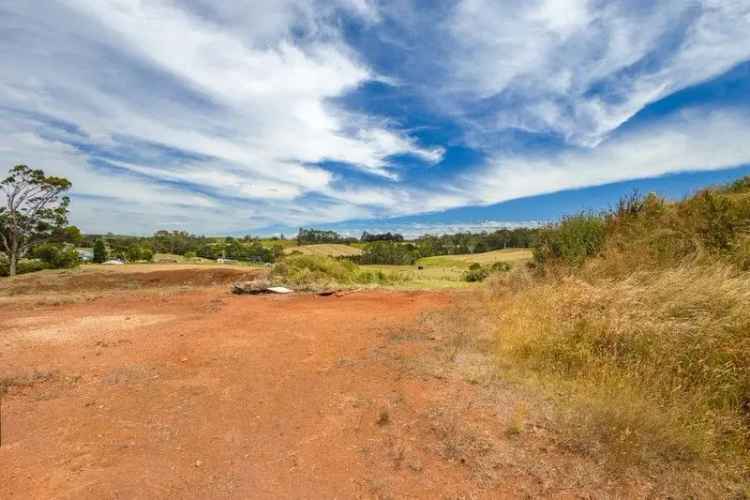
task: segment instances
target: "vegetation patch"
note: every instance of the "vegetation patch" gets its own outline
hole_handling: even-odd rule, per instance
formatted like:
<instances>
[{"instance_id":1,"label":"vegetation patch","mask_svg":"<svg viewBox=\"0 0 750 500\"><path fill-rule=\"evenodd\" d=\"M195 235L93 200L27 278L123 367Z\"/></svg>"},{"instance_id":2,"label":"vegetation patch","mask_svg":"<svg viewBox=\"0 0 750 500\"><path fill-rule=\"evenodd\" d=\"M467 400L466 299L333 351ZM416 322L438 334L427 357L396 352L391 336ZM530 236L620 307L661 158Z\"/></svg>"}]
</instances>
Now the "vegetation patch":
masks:
<instances>
[{"instance_id":1,"label":"vegetation patch","mask_svg":"<svg viewBox=\"0 0 750 500\"><path fill-rule=\"evenodd\" d=\"M496 360L501 369L519 374L533 384L540 383L557 403L560 441L571 450L588 455L620 473L637 466L660 471L697 470L731 490L747 492L750 457L750 307L750 276L747 258L750 219L750 178L727 187L708 190L673 204L653 195L628 197L606 214L577 214L541 231L534 254L534 269L519 268L510 273L499 273L486 282L497 333Z\"/></svg>"},{"instance_id":2,"label":"vegetation patch","mask_svg":"<svg viewBox=\"0 0 750 500\"><path fill-rule=\"evenodd\" d=\"M400 280L395 273L387 273L377 270L366 270L348 260L314 255L294 255L286 258L276 264L271 273L271 281L303 288L319 288L337 285L375 284L390 284Z\"/></svg>"},{"instance_id":3,"label":"vegetation patch","mask_svg":"<svg viewBox=\"0 0 750 500\"><path fill-rule=\"evenodd\" d=\"M533 255L531 250L520 248L513 248L473 254L446 255L440 256L425 257L418 260L416 264L426 267L453 267L466 269L473 264L487 265L491 265L498 262L506 262L512 265L515 263L519 264L531 260Z\"/></svg>"}]
</instances>

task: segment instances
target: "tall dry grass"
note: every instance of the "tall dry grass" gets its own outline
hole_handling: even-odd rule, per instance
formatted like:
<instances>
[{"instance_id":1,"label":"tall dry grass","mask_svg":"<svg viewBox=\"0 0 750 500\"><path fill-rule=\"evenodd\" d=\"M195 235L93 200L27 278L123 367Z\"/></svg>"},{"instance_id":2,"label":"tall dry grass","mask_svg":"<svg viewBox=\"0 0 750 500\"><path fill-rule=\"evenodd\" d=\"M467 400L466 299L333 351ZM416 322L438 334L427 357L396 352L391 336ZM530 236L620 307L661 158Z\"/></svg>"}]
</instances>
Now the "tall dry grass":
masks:
<instances>
[{"instance_id":1,"label":"tall dry grass","mask_svg":"<svg viewBox=\"0 0 750 500\"><path fill-rule=\"evenodd\" d=\"M628 198L597 222L588 214L568 218L542 238L534 269L494 276L488 284L497 332L498 365L540 382L559 404L559 434L570 449L596 457L618 470L641 466L661 468L702 467L721 479L750 485L750 236L750 178L724 188L705 191L674 204L653 196Z\"/></svg>"},{"instance_id":2,"label":"tall dry grass","mask_svg":"<svg viewBox=\"0 0 750 500\"><path fill-rule=\"evenodd\" d=\"M596 452L609 445L620 462L635 463L656 458L672 460L713 459L746 456L750 426L750 312L750 276L724 265L636 273L623 280L591 283L575 278L534 284L507 297L498 317L498 354L563 384L585 412L575 412L576 433L582 439L574 446ZM582 432L581 425L588 427L590 432Z\"/></svg>"}]
</instances>

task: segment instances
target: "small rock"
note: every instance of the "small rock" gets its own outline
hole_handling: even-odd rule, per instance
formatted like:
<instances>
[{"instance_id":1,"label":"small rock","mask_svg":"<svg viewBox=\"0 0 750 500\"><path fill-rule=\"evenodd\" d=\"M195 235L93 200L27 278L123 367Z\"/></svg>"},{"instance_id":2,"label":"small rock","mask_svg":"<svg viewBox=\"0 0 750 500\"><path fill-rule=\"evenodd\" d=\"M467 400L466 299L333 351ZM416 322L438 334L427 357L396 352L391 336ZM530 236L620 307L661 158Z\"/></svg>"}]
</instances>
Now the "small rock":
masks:
<instances>
[{"instance_id":1,"label":"small rock","mask_svg":"<svg viewBox=\"0 0 750 500\"><path fill-rule=\"evenodd\" d=\"M409 468L415 472L420 472L423 470L423 466L419 460L413 460L408 464Z\"/></svg>"},{"instance_id":2,"label":"small rock","mask_svg":"<svg viewBox=\"0 0 750 500\"><path fill-rule=\"evenodd\" d=\"M183 363L188 361L188 358L186 357L184 357L180 359L181 363L182 361Z\"/></svg>"},{"instance_id":3,"label":"small rock","mask_svg":"<svg viewBox=\"0 0 750 500\"><path fill-rule=\"evenodd\" d=\"M195 467L201 467L203 463L201 460L196 460L195 465Z\"/></svg>"}]
</instances>

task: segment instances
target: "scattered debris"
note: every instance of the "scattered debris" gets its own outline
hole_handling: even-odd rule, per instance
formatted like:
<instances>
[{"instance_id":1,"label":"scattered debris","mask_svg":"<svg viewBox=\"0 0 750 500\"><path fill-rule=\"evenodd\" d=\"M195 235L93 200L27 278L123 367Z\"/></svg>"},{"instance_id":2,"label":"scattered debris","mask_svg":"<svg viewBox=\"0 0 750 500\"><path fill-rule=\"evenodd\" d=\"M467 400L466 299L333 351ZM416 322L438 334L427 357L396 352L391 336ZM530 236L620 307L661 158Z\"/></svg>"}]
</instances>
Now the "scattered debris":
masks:
<instances>
[{"instance_id":1,"label":"scattered debris","mask_svg":"<svg viewBox=\"0 0 750 500\"><path fill-rule=\"evenodd\" d=\"M238 294L256 294L265 293L267 288L272 284L267 280L263 279L255 279L257 280L238 282L234 283L232 289L233 293Z\"/></svg>"},{"instance_id":2,"label":"scattered debris","mask_svg":"<svg viewBox=\"0 0 750 500\"><path fill-rule=\"evenodd\" d=\"M284 294L293 293L293 290L282 286L271 286L271 284L268 280L262 279L257 279L257 280L241 282L237 282L233 284L232 289L233 293L238 294L256 294L271 293Z\"/></svg>"}]
</instances>

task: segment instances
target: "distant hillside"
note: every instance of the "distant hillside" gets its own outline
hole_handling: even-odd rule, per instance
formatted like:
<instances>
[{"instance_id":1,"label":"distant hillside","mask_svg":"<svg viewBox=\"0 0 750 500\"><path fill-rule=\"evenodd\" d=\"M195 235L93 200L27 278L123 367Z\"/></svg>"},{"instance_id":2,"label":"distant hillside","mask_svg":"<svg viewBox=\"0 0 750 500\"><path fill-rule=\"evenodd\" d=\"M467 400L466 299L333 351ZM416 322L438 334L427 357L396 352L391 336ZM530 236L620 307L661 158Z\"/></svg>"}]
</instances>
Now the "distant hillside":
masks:
<instances>
[{"instance_id":1,"label":"distant hillside","mask_svg":"<svg viewBox=\"0 0 750 500\"><path fill-rule=\"evenodd\" d=\"M497 262L507 262L511 263L531 260L533 255L531 249L505 249L473 254L446 255L421 258L417 261L417 265L428 266L455 267L464 267L468 268L472 263L477 263L483 265L490 265Z\"/></svg>"},{"instance_id":2,"label":"distant hillside","mask_svg":"<svg viewBox=\"0 0 750 500\"><path fill-rule=\"evenodd\" d=\"M340 244L317 244L313 245L306 245L290 247L284 249L284 253L287 255L298 252L304 255L329 256L331 257L348 256L357 256L362 254L362 250L351 246Z\"/></svg>"}]
</instances>

